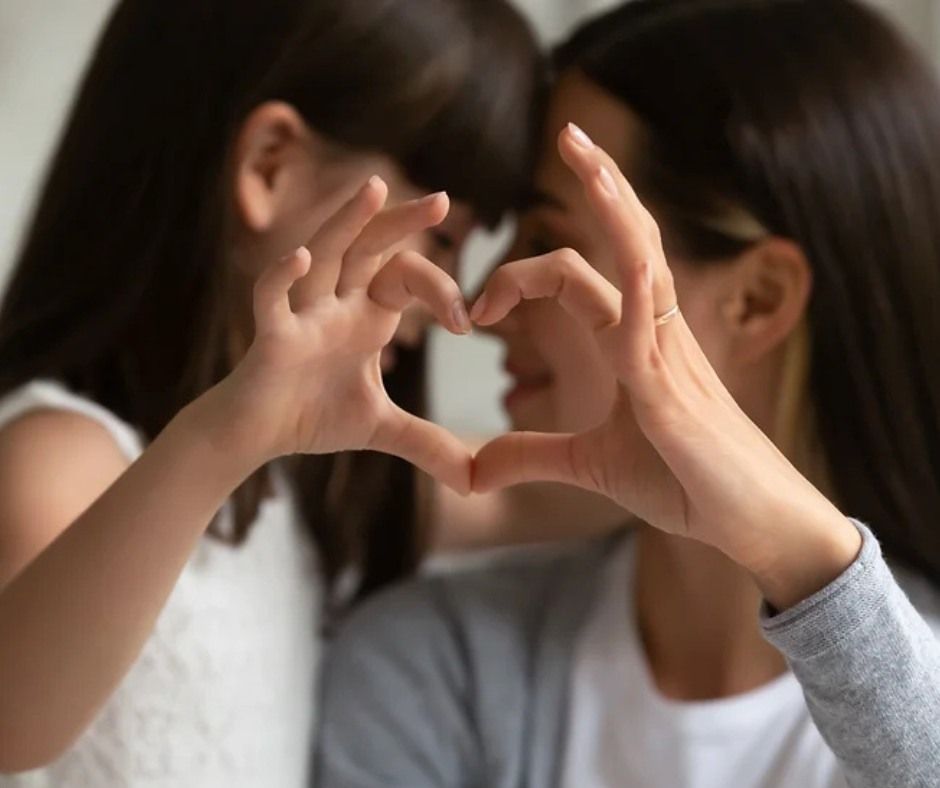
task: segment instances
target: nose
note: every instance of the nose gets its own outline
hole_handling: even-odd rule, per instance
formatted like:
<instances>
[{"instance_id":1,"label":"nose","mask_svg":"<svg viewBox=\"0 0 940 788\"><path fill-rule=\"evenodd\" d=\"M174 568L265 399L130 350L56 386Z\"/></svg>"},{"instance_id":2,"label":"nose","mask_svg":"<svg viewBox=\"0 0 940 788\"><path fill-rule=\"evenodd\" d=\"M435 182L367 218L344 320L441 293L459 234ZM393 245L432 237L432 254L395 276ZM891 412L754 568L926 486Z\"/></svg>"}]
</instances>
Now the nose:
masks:
<instances>
[{"instance_id":1,"label":"nose","mask_svg":"<svg viewBox=\"0 0 940 788\"><path fill-rule=\"evenodd\" d=\"M479 326L476 330L488 336L492 336L505 341L525 333L525 319L526 303L523 302L500 321L490 326Z\"/></svg>"}]
</instances>

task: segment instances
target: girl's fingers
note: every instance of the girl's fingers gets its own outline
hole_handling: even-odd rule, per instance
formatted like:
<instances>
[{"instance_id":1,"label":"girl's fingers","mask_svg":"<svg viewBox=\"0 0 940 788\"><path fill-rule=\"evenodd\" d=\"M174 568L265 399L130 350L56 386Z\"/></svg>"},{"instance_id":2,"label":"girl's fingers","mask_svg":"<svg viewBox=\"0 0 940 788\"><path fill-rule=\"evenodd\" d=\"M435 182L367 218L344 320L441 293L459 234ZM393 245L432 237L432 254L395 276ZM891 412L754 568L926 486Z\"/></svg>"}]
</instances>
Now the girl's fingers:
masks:
<instances>
[{"instance_id":1,"label":"girl's fingers","mask_svg":"<svg viewBox=\"0 0 940 788\"><path fill-rule=\"evenodd\" d=\"M357 193L324 224L307 245L312 257L310 273L298 283L294 293L297 309L307 308L320 297L335 294L344 255L369 222L382 210L388 195L388 188L381 178L373 176Z\"/></svg>"},{"instance_id":2,"label":"girl's fingers","mask_svg":"<svg viewBox=\"0 0 940 788\"><path fill-rule=\"evenodd\" d=\"M368 287L377 272L381 267L388 250L409 236L440 224L449 212L450 204L446 193L441 192L395 207L376 216L353 243L345 254L336 291L341 296L355 289Z\"/></svg>"},{"instance_id":3,"label":"girl's fingers","mask_svg":"<svg viewBox=\"0 0 940 788\"><path fill-rule=\"evenodd\" d=\"M262 335L275 332L286 324L292 316L289 293L293 284L308 273L311 262L310 253L304 246L265 269L254 286L253 301L256 335Z\"/></svg>"},{"instance_id":4,"label":"girl's fingers","mask_svg":"<svg viewBox=\"0 0 940 788\"><path fill-rule=\"evenodd\" d=\"M620 292L576 252L570 249L562 249L542 256L513 262L500 266L489 279L481 296L476 300L471 318L480 325L491 325L500 321L522 300L555 298L564 309L589 330L594 331L614 325L620 320Z\"/></svg>"},{"instance_id":5,"label":"girl's fingers","mask_svg":"<svg viewBox=\"0 0 940 788\"><path fill-rule=\"evenodd\" d=\"M601 492L582 458L587 455L583 450L586 436L581 435L514 432L499 437L484 446L476 455L474 462L472 487L474 492L485 493L519 484L538 481L562 483L576 486L595 492Z\"/></svg>"},{"instance_id":6,"label":"girl's fingers","mask_svg":"<svg viewBox=\"0 0 940 788\"><path fill-rule=\"evenodd\" d=\"M570 125L559 136L559 150L563 159L582 182L589 200L602 224L615 252L622 284L633 280L639 268L647 264L651 266L653 279L654 314L663 314L676 304L676 298L672 277L663 255L658 226L614 161L607 153L597 146L578 128Z\"/></svg>"},{"instance_id":7,"label":"girl's fingers","mask_svg":"<svg viewBox=\"0 0 940 788\"><path fill-rule=\"evenodd\" d=\"M367 292L374 302L387 309L400 313L416 300L428 307L439 323L455 334L465 334L472 330L464 298L456 282L440 268L423 256L415 252L408 251L396 254L375 276Z\"/></svg>"},{"instance_id":8,"label":"girl's fingers","mask_svg":"<svg viewBox=\"0 0 940 788\"><path fill-rule=\"evenodd\" d=\"M366 448L397 456L409 462L460 494L467 495L471 490L471 478L472 456L468 449L449 431L440 426L418 418L391 403L389 415L383 419L371 442Z\"/></svg>"}]
</instances>

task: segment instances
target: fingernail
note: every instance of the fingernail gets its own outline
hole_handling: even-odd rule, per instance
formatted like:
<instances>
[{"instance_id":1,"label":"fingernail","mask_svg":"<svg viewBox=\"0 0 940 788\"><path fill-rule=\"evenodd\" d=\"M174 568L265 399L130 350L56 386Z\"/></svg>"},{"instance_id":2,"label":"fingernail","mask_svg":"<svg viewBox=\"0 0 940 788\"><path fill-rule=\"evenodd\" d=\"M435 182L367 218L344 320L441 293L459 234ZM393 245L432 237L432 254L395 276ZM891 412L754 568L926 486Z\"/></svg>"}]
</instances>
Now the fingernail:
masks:
<instances>
[{"instance_id":1,"label":"fingernail","mask_svg":"<svg viewBox=\"0 0 940 788\"><path fill-rule=\"evenodd\" d=\"M470 318L467 312L466 305L463 299L458 299L453 306L453 317L456 325L463 334L469 333L472 329Z\"/></svg>"},{"instance_id":2,"label":"fingernail","mask_svg":"<svg viewBox=\"0 0 940 788\"><path fill-rule=\"evenodd\" d=\"M280 260L282 262L286 262L291 260L303 254L306 250L306 246L300 246L282 257Z\"/></svg>"},{"instance_id":3,"label":"fingernail","mask_svg":"<svg viewBox=\"0 0 940 788\"><path fill-rule=\"evenodd\" d=\"M568 124L568 129L574 141L582 147L589 150L594 148L595 146L591 138L580 127L570 121Z\"/></svg>"},{"instance_id":4,"label":"fingernail","mask_svg":"<svg viewBox=\"0 0 940 788\"><path fill-rule=\"evenodd\" d=\"M597 177L598 181L605 192L611 197L615 198L619 197L619 191L615 180L610 172L606 167L603 166L598 169Z\"/></svg>"},{"instance_id":5,"label":"fingernail","mask_svg":"<svg viewBox=\"0 0 940 788\"><path fill-rule=\"evenodd\" d=\"M430 194L420 199L419 202L421 204L428 204L436 201L439 197L448 195L446 191L440 191L433 194Z\"/></svg>"},{"instance_id":6,"label":"fingernail","mask_svg":"<svg viewBox=\"0 0 940 788\"><path fill-rule=\"evenodd\" d=\"M487 296L484 293L476 302L473 307L470 314L470 319L475 322L482 316L486 309Z\"/></svg>"},{"instance_id":7,"label":"fingernail","mask_svg":"<svg viewBox=\"0 0 940 788\"><path fill-rule=\"evenodd\" d=\"M377 175L372 175L368 181L368 185L373 188L377 188L383 186L385 181Z\"/></svg>"}]
</instances>

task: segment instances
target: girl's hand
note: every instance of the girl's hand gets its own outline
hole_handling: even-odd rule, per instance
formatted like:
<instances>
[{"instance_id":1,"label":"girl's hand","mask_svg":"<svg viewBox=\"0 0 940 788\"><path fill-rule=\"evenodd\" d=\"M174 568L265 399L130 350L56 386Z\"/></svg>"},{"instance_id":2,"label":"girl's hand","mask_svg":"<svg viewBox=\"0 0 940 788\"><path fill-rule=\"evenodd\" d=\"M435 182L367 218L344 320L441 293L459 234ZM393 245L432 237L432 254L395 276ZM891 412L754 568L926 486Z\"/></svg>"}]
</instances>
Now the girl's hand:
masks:
<instances>
[{"instance_id":1,"label":"girl's hand","mask_svg":"<svg viewBox=\"0 0 940 788\"><path fill-rule=\"evenodd\" d=\"M715 546L754 574L767 598L778 607L786 607L826 585L855 559L861 540L854 526L802 476L736 404L703 353L680 312L658 327L656 317L670 313L677 301L656 224L610 157L571 127L559 138L562 157L580 180L618 258L621 293L571 249L504 265L495 272L471 315L477 324L490 325L502 320L523 298L557 297L562 306L593 333L619 382L618 398L605 424L579 435L513 433L491 442L477 454L473 489L483 491L534 480L565 482L604 494L652 526Z\"/></svg>"},{"instance_id":2,"label":"girl's hand","mask_svg":"<svg viewBox=\"0 0 940 788\"><path fill-rule=\"evenodd\" d=\"M392 402L384 389L380 367L380 352L392 339L404 309L417 299L425 304L445 328L462 335L471 329L464 300L456 283L433 263L414 252L399 252L386 262L390 249L410 235L440 223L448 212L448 200L441 193L382 212L388 187L376 176L324 225L308 245L264 271L254 290L255 337L252 346L232 374L206 395L212 404L203 410L217 425L225 446L250 457L257 464L292 453L324 454L346 450L376 450L404 458L459 492L469 492L471 455L461 442L442 428L408 414Z\"/></svg>"}]
</instances>

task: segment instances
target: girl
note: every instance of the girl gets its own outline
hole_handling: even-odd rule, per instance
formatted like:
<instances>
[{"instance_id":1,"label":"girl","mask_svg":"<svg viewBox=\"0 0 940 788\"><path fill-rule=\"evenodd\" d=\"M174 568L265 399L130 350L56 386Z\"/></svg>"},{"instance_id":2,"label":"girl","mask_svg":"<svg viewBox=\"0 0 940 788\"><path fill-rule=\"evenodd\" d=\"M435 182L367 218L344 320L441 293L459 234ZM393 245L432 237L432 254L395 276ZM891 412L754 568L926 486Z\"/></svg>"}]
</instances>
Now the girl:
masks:
<instances>
[{"instance_id":1,"label":"girl","mask_svg":"<svg viewBox=\"0 0 940 788\"><path fill-rule=\"evenodd\" d=\"M317 772L321 786L628 786L632 788L815 788L936 786L940 772L940 535L940 377L932 356L940 338L936 293L940 291L940 103L932 72L875 13L851 0L652 0L628 4L586 26L560 51L546 144L536 180L539 197L522 224L517 250L570 249L504 265L491 279L471 316L503 337L516 385L505 401L515 427L527 431L497 439L478 454L473 485L481 491L535 478L562 481L604 493L636 518L636 531L557 556L407 586L360 608L330 652ZM870 523L893 564L889 572L872 532L840 511Z\"/></svg>"},{"instance_id":2,"label":"girl","mask_svg":"<svg viewBox=\"0 0 940 788\"><path fill-rule=\"evenodd\" d=\"M195 3L125 0L116 10L95 55L54 163L0 318L0 772L45 768L21 779L28 785L303 785L321 591L352 569L362 596L413 567L421 545L419 503L410 464L376 454L271 462L279 456L368 448L400 456L463 492L469 487L469 453L446 432L421 421L424 317L406 309L413 293L453 332L469 329L462 298L451 277L461 243L476 221L495 222L524 190L541 81L540 58L528 28L503 0L316 0L204 0Z\"/></svg>"}]
</instances>

